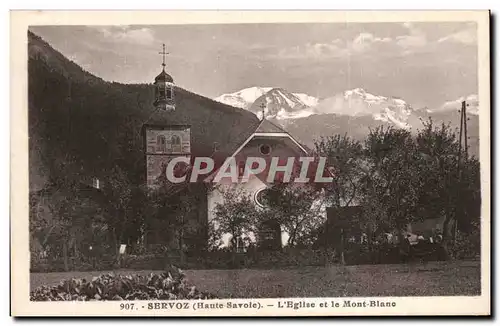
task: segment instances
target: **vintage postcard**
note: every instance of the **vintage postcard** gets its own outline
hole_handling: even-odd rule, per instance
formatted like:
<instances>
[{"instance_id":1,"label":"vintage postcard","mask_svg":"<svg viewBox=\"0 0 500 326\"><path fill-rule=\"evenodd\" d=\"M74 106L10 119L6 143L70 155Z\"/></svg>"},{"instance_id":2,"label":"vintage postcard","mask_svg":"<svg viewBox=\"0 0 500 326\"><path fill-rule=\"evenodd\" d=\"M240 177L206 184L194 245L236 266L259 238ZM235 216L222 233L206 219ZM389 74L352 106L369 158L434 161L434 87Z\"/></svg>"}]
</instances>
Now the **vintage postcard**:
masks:
<instances>
[{"instance_id":1,"label":"vintage postcard","mask_svg":"<svg viewBox=\"0 0 500 326\"><path fill-rule=\"evenodd\" d=\"M344 12L340 11L227 11L84 12L16 11L11 12L11 162L12 316L311 316L490 315L490 100L489 11Z\"/></svg>"}]
</instances>

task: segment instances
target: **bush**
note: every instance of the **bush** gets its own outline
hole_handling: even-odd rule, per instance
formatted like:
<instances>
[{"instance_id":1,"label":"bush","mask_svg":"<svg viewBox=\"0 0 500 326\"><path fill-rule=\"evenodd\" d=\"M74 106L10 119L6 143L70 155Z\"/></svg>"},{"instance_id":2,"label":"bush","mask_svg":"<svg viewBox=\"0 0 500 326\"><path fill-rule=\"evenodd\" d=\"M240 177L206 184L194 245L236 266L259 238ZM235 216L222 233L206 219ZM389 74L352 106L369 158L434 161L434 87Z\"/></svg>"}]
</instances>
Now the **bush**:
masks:
<instances>
[{"instance_id":1,"label":"bush","mask_svg":"<svg viewBox=\"0 0 500 326\"><path fill-rule=\"evenodd\" d=\"M411 261L436 261L445 260L444 250L441 244L424 242L419 242L418 244L412 245L410 251L406 252L402 252L400 247L396 245L385 244L373 245L370 250L367 245L351 245L345 249L345 259L347 265L380 264L394 264L405 263Z\"/></svg>"},{"instance_id":2,"label":"bush","mask_svg":"<svg viewBox=\"0 0 500 326\"><path fill-rule=\"evenodd\" d=\"M481 240L479 226L472 231L473 232L468 233L458 232L456 241L456 245L451 248L453 258L463 260L466 259L476 259L480 254L481 244Z\"/></svg>"},{"instance_id":3,"label":"bush","mask_svg":"<svg viewBox=\"0 0 500 326\"><path fill-rule=\"evenodd\" d=\"M172 266L169 270L159 274L151 274L147 276L138 275L136 274L124 276L111 274L106 274L95 277L90 281L83 279L72 279L63 281L57 286L50 287L44 286L39 287L30 293L30 301L85 301L108 300L155 300L210 299L217 298L209 293L198 291L195 286L188 286L186 282L184 273L179 269Z\"/></svg>"},{"instance_id":4,"label":"bush","mask_svg":"<svg viewBox=\"0 0 500 326\"><path fill-rule=\"evenodd\" d=\"M306 266L318 266L325 265L326 259L324 250L298 249L290 249L292 248L281 251L273 251L258 253L256 260L256 265L259 267L267 267L265 268L274 267L278 268L281 267Z\"/></svg>"},{"instance_id":5,"label":"bush","mask_svg":"<svg viewBox=\"0 0 500 326\"><path fill-rule=\"evenodd\" d=\"M142 269L157 270L161 270L165 268L165 261L166 263L165 255L161 254L145 254L143 255L128 255L123 258L122 268L131 269Z\"/></svg>"},{"instance_id":6,"label":"bush","mask_svg":"<svg viewBox=\"0 0 500 326\"><path fill-rule=\"evenodd\" d=\"M104 257L97 258L93 261L92 259L76 259L72 257L68 259L68 263L69 271L82 271L105 270L110 270L116 268L116 259L111 256L102 256ZM41 258L34 259L32 258L30 262L30 272L37 273L60 272L65 272L65 266L63 258L53 259L39 259Z\"/></svg>"}]
</instances>

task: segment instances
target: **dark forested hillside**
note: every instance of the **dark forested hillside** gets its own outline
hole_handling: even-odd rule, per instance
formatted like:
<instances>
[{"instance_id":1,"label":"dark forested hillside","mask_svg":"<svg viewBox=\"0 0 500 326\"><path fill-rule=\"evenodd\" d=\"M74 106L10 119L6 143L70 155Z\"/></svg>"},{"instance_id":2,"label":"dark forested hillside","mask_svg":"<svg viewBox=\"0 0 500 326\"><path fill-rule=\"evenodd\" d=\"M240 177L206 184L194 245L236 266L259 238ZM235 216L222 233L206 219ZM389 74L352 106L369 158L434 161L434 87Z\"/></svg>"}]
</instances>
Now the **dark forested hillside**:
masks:
<instances>
[{"instance_id":1,"label":"dark forested hillside","mask_svg":"<svg viewBox=\"0 0 500 326\"><path fill-rule=\"evenodd\" d=\"M175 124L187 124L192 126L192 151L200 155L210 155L215 143L222 149L229 152L240 144L255 128L259 122L255 115L247 111L219 103L179 88L176 89L176 112L157 112L153 106L154 90L151 84L129 85L107 82L87 72L66 58L37 36L29 32L28 94L29 106L30 190L40 189L48 182L63 177L77 181L87 179L94 176L104 178L116 166L125 171L129 181L137 184L143 176L144 168L141 129L144 123Z\"/></svg>"}]
</instances>

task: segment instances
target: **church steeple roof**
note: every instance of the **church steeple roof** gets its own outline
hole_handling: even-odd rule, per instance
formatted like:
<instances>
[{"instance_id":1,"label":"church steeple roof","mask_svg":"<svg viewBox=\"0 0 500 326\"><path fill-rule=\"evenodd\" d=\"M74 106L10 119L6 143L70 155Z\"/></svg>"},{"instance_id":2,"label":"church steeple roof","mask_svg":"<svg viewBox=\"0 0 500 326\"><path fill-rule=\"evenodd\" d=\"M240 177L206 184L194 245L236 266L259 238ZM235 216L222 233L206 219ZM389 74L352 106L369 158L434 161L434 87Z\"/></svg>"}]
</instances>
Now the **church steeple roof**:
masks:
<instances>
[{"instance_id":1,"label":"church steeple roof","mask_svg":"<svg viewBox=\"0 0 500 326\"><path fill-rule=\"evenodd\" d=\"M161 81L164 82L168 82L173 83L173 78L167 73L166 73L164 69L163 69L161 73L157 76L155 78L155 82Z\"/></svg>"},{"instance_id":2,"label":"church steeple roof","mask_svg":"<svg viewBox=\"0 0 500 326\"><path fill-rule=\"evenodd\" d=\"M156 77L155 78L155 82L161 81L162 82L168 82L173 83L173 78L169 74L165 72L166 63L165 62L165 55L170 53L166 52L165 45L164 43L163 46L163 51L158 53L161 54L162 54L163 58L162 65L162 72Z\"/></svg>"}]
</instances>

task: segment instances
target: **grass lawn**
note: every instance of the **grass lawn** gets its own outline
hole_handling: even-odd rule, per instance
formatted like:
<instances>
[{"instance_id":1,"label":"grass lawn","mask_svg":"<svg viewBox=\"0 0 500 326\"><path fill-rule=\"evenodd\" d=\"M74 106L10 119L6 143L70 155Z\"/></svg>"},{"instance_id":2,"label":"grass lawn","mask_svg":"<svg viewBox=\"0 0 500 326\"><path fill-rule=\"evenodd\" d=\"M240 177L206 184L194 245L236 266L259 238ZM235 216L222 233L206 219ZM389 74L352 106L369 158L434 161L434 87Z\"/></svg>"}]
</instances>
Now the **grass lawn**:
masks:
<instances>
[{"instance_id":1,"label":"grass lawn","mask_svg":"<svg viewBox=\"0 0 500 326\"><path fill-rule=\"evenodd\" d=\"M354 266L306 267L294 269L283 269L261 270L253 269L231 270L195 270L185 271L188 283L196 285L198 289L210 292L222 298L266 298L289 297L339 297L372 296L435 296L458 295L480 295L480 261L463 261L461 262L434 262L425 264L395 265L370 265ZM31 273L30 280L32 289L42 285L57 285L62 279L75 278L85 278L89 279L106 272L69 272L67 273ZM150 273L155 271L129 271L122 270L114 272L118 274L141 273Z\"/></svg>"}]
</instances>

